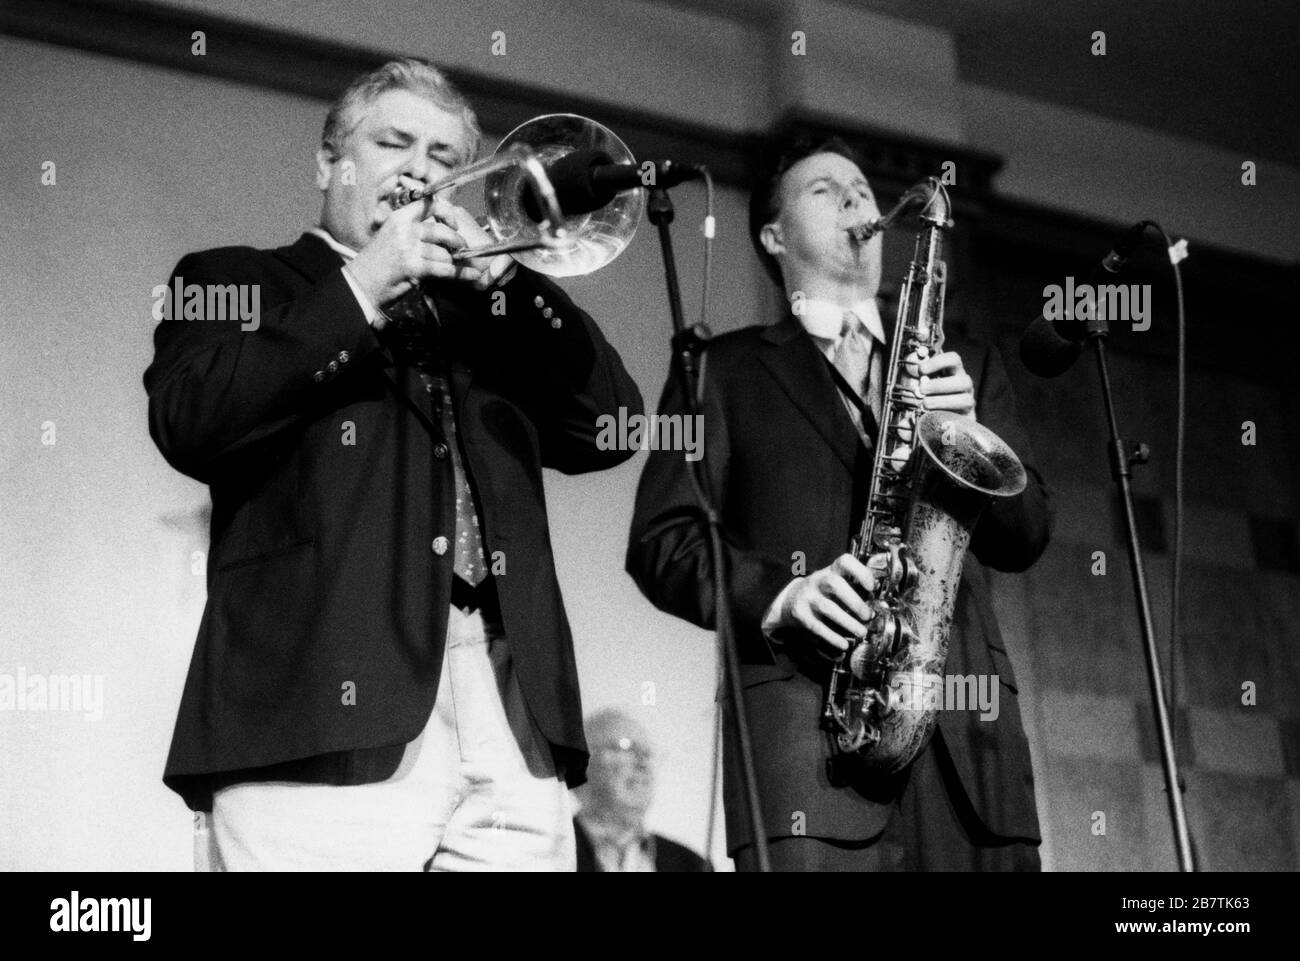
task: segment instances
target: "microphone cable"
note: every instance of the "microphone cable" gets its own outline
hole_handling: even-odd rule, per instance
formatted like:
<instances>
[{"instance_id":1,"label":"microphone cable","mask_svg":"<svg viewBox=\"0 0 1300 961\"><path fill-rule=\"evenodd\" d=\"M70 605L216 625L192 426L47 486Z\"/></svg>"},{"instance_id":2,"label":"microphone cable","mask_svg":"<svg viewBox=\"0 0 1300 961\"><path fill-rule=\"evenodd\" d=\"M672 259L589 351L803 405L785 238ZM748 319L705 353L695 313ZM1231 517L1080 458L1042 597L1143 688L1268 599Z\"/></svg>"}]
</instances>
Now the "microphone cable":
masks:
<instances>
[{"instance_id":1,"label":"microphone cable","mask_svg":"<svg viewBox=\"0 0 1300 961\"><path fill-rule=\"evenodd\" d=\"M1185 240L1174 242L1162 226L1155 222L1149 222L1150 226L1159 232L1163 240L1174 278L1176 292L1178 341L1176 354L1177 382L1175 457L1174 538L1171 566L1170 666L1169 674L1170 705L1174 713L1172 732L1175 757L1177 757L1178 709L1177 683L1180 641L1180 607L1184 522L1184 477L1186 414L1186 327L1184 290L1181 275L1180 262L1187 257L1187 244Z\"/></svg>"},{"instance_id":2,"label":"microphone cable","mask_svg":"<svg viewBox=\"0 0 1300 961\"><path fill-rule=\"evenodd\" d=\"M1169 707L1173 715L1171 726L1171 743L1176 761L1178 741L1178 666L1180 659L1180 609L1184 523L1184 478L1186 414L1186 326L1184 290L1179 263L1188 256L1186 239L1175 242L1160 224L1152 220L1144 220L1137 226L1141 229L1150 228L1160 233L1175 281L1177 320L1176 378L1176 418L1174 464L1174 532L1171 562L1171 586L1168 689ZM1127 258L1127 249L1119 261L1120 267ZM1178 789L1185 792L1185 784L1178 784ZM1180 778L1183 769L1179 766Z\"/></svg>"}]
</instances>

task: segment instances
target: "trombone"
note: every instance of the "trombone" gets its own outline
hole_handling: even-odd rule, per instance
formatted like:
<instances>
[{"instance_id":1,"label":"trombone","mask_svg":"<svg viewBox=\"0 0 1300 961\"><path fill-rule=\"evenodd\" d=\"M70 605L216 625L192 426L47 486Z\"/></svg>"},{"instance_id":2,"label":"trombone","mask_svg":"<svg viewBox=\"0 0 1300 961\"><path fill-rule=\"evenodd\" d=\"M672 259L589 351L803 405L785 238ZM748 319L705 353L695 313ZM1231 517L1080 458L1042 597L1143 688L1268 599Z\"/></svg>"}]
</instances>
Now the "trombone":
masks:
<instances>
[{"instance_id":1,"label":"trombone","mask_svg":"<svg viewBox=\"0 0 1300 961\"><path fill-rule=\"evenodd\" d=\"M547 172L547 165L577 150L596 150L606 155L613 163L634 163L633 155L616 135L599 123L574 114L541 115L518 126L505 137L493 155L470 164L423 188L397 188L387 198L393 209L453 190L473 180L484 180L486 225L495 242L454 253L452 259L459 260L509 253L523 266L554 277L585 275L609 264L628 246L646 206L643 190L624 191L599 210L566 217Z\"/></svg>"}]
</instances>

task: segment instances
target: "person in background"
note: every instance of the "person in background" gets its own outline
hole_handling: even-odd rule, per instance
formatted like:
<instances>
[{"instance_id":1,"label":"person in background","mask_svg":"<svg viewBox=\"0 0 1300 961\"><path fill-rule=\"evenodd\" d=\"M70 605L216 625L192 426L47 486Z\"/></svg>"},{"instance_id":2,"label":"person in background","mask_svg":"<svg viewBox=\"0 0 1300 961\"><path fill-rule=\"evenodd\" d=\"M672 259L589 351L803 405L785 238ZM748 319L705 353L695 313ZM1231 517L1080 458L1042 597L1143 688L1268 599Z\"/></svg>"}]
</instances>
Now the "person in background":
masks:
<instances>
[{"instance_id":1,"label":"person in background","mask_svg":"<svg viewBox=\"0 0 1300 961\"><path fill-rule=\"evenodd\" d=\"M585 725L591 757L581 810L575 819L578 872L699 872L712 870L708 862L685 846L646 829L645 818L654 796L654 751L645 729L632 717L616 709L605 709L590 716Z\"/></svg>"}]
</instances>

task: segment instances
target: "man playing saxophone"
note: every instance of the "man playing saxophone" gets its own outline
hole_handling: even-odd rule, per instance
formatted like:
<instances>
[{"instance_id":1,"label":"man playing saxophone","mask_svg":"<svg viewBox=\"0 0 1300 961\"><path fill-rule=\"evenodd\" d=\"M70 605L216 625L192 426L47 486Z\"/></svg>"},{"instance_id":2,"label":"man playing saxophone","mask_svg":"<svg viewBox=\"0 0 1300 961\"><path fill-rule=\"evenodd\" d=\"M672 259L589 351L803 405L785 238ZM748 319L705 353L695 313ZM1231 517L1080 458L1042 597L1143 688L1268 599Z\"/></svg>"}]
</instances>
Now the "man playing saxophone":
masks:
<instances>
[{"instance_id":1,"label":"man playing saxophone","mask_svg":"<svg viewBox=\"0 0 1300 961\"><path fill-rule=\"evenodd\" d=\"M838 753L820 724L831 667L870 622L874 574L848 548L865 512L892 330L875 303L881 272L881 234L863 242L855 230L881 214L853 152L839 139L788 143L753 190L750 203L750 236L771 277L783 287L791 310L778 325L748 327L714 338L706 352L702 395L708 480L723 521L730 597L763 817L773 867L779 870L1038 870L1039 831L1028 749L1016 700L1016 681L994 617L984 565L1009 572L1027 569L1047 547L1052 515L1048 489L1029 461L1029 447L998 354L971 344L942 350L922 362L919 371L926 410L949 411L989 426L1026 462L1026 490L988 507L973 531L955 604L946 673L983 682L997 709L940 710L936 733L914 762L894 775L873 774L852 754ZM655 605L704 627L715 627L710 554L683 458L654 451L640 481L627 559L628 571ZM741 871L757 867L735 741L728 723L724 770L728 849ZM679 413L686 408L676 378L669 378L660 411Z\"/></svg>"}]
</instances>

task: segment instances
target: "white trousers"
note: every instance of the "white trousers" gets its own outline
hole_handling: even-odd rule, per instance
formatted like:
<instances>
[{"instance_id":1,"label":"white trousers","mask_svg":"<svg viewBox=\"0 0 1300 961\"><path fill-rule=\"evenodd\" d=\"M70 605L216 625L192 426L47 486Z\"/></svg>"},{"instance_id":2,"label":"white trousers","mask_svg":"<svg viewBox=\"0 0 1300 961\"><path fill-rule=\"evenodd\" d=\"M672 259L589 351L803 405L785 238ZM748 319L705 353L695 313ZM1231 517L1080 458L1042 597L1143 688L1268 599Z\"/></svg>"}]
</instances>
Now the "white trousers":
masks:
<instances>
[{"instance_id":1,"label":"white trousers","mask_svg":"<svg viewBox=\"0 0 1300 961\"><path fill-rule=\"evenodd\" d=\"M511 662L507 638L486 628L481 616L452 608L436 704L421 736L407 745L399 770L384 782L352 786L313 785L289 782L247 782L217 790L210 818L201 818L196 837L196 869L223 871L574 871L575 847L568 790L556 771L548 745L527 712Z\"/></svg>"}]
</instances>

